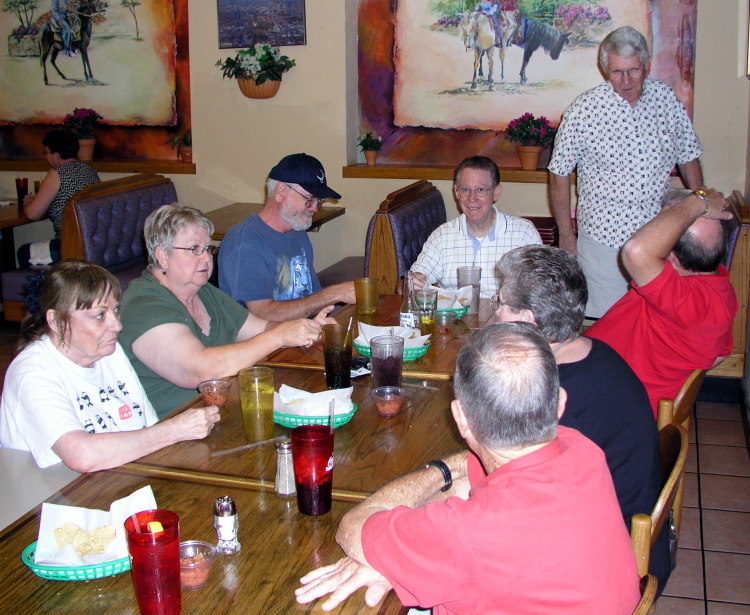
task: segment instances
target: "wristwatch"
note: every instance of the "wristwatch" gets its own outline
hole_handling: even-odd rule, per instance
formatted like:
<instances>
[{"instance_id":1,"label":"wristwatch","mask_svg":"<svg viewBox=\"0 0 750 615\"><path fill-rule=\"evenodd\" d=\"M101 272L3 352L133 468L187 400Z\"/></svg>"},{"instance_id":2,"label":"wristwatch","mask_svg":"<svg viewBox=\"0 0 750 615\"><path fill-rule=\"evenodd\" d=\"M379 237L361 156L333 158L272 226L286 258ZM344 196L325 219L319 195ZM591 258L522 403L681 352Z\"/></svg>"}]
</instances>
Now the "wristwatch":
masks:
<instances>
[{"instance_id":1,"label":"wristwatch","mask_svg":"<svg viewBox=\"0 0 750 615\"><path fill-rule=\"evenodd\" d=\"M442 493L450 489L452 485L452 475L449 468L445 462L441 460L434 460L428 462L425 467L425 470L432 466L437 467L443 475L444 485L441 489Z\"/></svg>"},{"instance_id":2,"label":"wristwatch","mask_svg":"<svg viewBox=\"0 0 750 615\"><path fill-rule=\"evenodd\" d=\"M703 188L698 188L691 193L698 197L703 202L704 206L704 210L702 215L704 216L708 213L709 209L709 203L708 192Z\"/></svg>"}]
</instances>

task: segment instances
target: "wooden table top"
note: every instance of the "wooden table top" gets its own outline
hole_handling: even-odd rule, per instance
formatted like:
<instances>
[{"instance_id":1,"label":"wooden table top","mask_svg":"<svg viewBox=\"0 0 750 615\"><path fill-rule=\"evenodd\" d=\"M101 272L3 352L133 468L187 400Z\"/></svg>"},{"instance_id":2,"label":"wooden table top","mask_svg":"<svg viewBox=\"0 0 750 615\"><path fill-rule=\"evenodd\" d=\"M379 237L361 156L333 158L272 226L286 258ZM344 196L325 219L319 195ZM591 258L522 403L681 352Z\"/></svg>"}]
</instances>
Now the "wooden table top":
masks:
<instances>
[{"instance_id":1,"label":"wooden table top","mask_svg":"<svg viewBox=\"0 0 750 615\"><path fill-rule=\"evenodd\" d=\"M10 206L0 207L0 229L12 228L32 223L34 221L22 214L19 215L17 206L15 204ZM16 199L12 199L15 203Z\"/></svg>"},{"instance_id":2,"label":"wooden table top","mask_svg":"<svg viewBox=\"0 0 750 615\"><path fill-rule=\"evenodd\" d=\"M403 373L405 377L433 380L452 380L457 353L464 344L468 331L498 322L488 299L481 299L478 314L468 314L462 319L456 322L450 332L438 332L433 339L430 349L420 359L403 363ZM324 358L322 342L308 348L285 348L270 354L260 365L292 367L324 371ZM402 298L400 295L380 295L378 317L368 324L383 326L396 326L399 322L399 315ZM348 305L331 315L339 322L346 324L351 316L354 320L354 337L357 337L357 321L356 306ZM355 348L353 356L360 356Z\"/></svg>"},{"instance_id":3,"label":"wooden table top","mask_svg":"<svg viewBox=\"0 0 750 615\"><path fill-rule=\"evenodd\" d=\"M433 460L466 448L450 414L450 403L453 398L452 383L445 381L430 382L427 388L407 382L404 411L392 419L379 416L369 394L373 380L369 375L351 381L354 387L352 399L359 407L350 422L335 429L334 445L335 459L333 482L334 498L359 501L386 483ZM235 377L228 401L221 411L222 419L205 440L178 443L123 466L126 471L159 476L173 476L193 481L229 486L251 486L257 489L273 490L276 466L275 444L271 443L214 458L212 453L245 445L247 441L244 435L237 382ZM275 390L283 384L312 392L327 390L323 372L275 367ZM288 435L291 429L275 425L275 436ZM194 405L203 405L199 398Z\"/></svg>"},{"instance_id":4,"label":"wooden table top","mask_svg":"<svg viewBox=\"0 0 750 615\"><path fill-rule=\"evenodd\" d=\"M240 222L249 216L260 212L263 207L263 203L235 203L208 212L204 214L215 226L212 240L221 241L230 227ZM312 224L308 231L317 232L322 225L344 214L346 208L338 206L323 206L314 214Z\"/></svg>"},{"instance_id":5,"label":"wooden table top","mask_svg":"<svg viewBox=\"0 0 750 615\"><path fill-rule=\"evenodd\" d=\"M323 613L318 602L308 605L298 605L293 597L299 578L316 567L333 563L344 555L333 539L342 516L353 504L335 500L330 513L317 517L308 517L298 513L295 498L281 498L272 493L247 489L190 484L175 479L135 476L113 470L82 476L47 501L60 504L108 510L112 501L121 498L146 485L151 485L158 506L175 512L180 516L180 540L202 540L216 544L212 507L215 498L227 494L235 499L239 516L239 539L243 549L234 556L218 556L207 585L199 590L182 590L182 614L234 614L261 613L275 615ZM35 576L22 562L20 556L24 548L37 539L40 512L38 508L0 533L0 562L3 572L3 582L0 586L0 602L7 613L116 613L124 615L139 615L130 572L87 582L68 582L47 580ZM374 610L364 604L364 591L360 590L332 612L340 614L395 615L406 612L393 591Z\"/></svg>"}]
</instances>

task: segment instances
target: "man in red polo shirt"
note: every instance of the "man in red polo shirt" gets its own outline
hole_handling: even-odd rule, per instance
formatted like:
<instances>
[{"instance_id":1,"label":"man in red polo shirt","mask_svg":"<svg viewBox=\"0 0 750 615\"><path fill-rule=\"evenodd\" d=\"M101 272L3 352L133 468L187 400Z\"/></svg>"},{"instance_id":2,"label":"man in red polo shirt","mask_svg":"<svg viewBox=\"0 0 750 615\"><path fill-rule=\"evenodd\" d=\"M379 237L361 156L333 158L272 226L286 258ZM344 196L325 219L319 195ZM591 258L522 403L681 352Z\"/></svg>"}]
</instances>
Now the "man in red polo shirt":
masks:
<instances>
[{"instance_id":1,"label":"man in red polo shirt","mask_svg":"<svg viewBox=\"0 0 750 615\"><path fill-rule=\"evenodd\" d=\"M619 353L645 385L655 416L660 398L674 398L691 372L696 369L710 369L730 353L733 344L732 323L739 306L726 269L722 264L727 250L728 224L720 222L733 217L722 194L713 190L698 189L693 192L686 190L670 190L665 194L662 211L633 235L624 245L621 252L622 262L632 280L631 287L625 296L612 306L585 334L606 343Z\"/></svg>"},{"instance_id":2,"label":"man in red polo shirt","mask_svg":"<svg viewBox=\"0 0 750 615\"><path fill-rule=\"evenodd\" d=\"M331 592L321 608L329 611L360 587L367 587L366 603L374 607L391 588L405 605L433 609L433 615L461 614L594 615L630 615L639 600L638 577L633 553L602 451L576 430L557 426L557 419L564 409L566 396L559 382L555 358L539 329L528 323L501 323L472 332L458 357L454 381L456 398L450 406L458 428L470 449L392 481L344 516L335 537L348 557L307 574L296 591L298 603L307 603Z\"/></svg>"}]
</instances>

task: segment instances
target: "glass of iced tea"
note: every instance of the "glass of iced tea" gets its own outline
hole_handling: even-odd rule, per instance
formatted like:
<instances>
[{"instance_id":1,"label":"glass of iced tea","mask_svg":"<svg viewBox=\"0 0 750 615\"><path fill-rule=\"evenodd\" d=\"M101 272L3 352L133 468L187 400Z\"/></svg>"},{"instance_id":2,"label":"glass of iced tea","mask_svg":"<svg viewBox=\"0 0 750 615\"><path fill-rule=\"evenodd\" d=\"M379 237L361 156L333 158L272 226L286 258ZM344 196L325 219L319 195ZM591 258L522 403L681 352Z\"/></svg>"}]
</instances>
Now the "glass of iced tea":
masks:
<instances>
[{"instance_id":1,"label":"glass of iced tea","mask_svg":"<svg viewBox=\"0 0 750 615\"><path fill-rule=\"evenodd\" d=\"M274 373L271 368L263 367L251 367L241 370L238 374L240 393L240 402L242 411L244 431L248 442L260 441L273 437L274 432L273 417L274 393Z\"/></svg>"}]
</instances>

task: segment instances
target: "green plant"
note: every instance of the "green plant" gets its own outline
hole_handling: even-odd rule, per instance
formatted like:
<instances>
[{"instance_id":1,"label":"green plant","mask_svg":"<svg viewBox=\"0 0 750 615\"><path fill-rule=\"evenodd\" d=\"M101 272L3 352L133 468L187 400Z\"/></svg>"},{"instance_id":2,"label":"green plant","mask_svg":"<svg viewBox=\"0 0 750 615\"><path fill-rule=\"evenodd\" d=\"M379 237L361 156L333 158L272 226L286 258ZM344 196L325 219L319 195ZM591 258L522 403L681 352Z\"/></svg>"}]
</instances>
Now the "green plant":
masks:
<instances>
[{"instance_id":1,"label":"green plant","mask_svg":"<svg viewBox=\"0 0 750 615\"><path fill-rule=\"evenodd\" d=\"M357 143L358 147L363 151L377 151L381 149L382 145L381 139L379 137L375 137L372 132L368 132L367 134L358 138Z\"/></svg>"},{"instance_id":2,"label":"green plant","mask_svg":"<svg viewBox=\"0 0 750 615\"><path fill-rule=\"evenodd\" d=\"M92 138L95 127L100 119L104 119L95 110L86 108L74 108L73 114L66 114L63 124L65 128L74 132L79 139L85 139Z\"/></svg>"},{"instance_id":3,"label":"green plant","mask_svg":"<svg viewBox=\"0 0 750 615\"><path fill-rule=\"evenodd\" d=\"M257 86L268 80L273 81L281 81L283 73L289 70L296 65L295 60L289 58L285 55L280 55L279 48L264 44L257 44L249 48L238 51L234 57L230 57L223 61L219 60L216 64L222 71L224 78L252 79Z\"/></svg>"},{"instance_id":4,"label":"green plant","mask_svg":"<svg viewBox=\"0 0 750 615\"><path fill-rule=\"evenodd\" d=\"M179 149L183 147L192 147L192 134L190 129L181 134L177 134L173 136L164 143L166 144L170 144L173 149Z\"/></svg>"},{"instance_id":5,"label":"green plant","mask_svg":"<svg viewBox=\"0 0 750 615\"><path fill-rule=\"evenodd\" d=\"M556 132L556 128L552 127L547 119L543 116L536 118L530 113L525 113L524 115L509 122L504 134L509 141L525 146L541 146L545 148L550 147L554 142Z\"/></svg>"}]
</instances>

